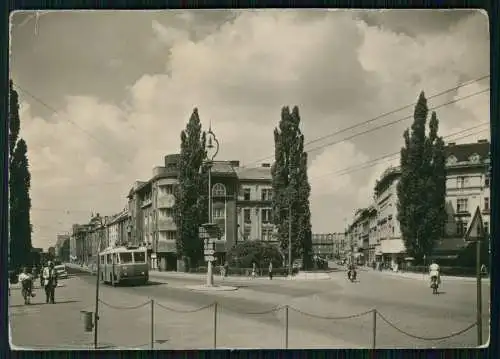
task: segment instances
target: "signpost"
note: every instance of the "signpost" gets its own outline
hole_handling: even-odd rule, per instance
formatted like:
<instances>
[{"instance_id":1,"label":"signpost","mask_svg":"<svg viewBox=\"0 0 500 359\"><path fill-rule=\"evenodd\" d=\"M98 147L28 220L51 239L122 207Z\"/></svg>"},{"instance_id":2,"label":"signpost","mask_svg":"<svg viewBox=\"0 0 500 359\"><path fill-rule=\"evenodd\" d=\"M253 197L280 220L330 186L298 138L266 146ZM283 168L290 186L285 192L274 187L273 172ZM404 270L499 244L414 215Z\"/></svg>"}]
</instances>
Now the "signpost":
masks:
<instances>
[{"instance_id":1,"label":"signpost","mask_svg":"<svg viewBox=\"0 0 500 359\"><path fill-rule=\"evenodd\" d=\"M470 226L465 236L465 240L469 242L476 242L476 260L477 304L477 342L478 346L482 345L482 304L481 281L481 243L485 238L484 224L482 218L481 213L479 205L476 210Z\"/></svg>"},{"instance_id":2,"label":"signpost","mask_svg":"<svg viewBox=\"0 0 500 359\"><path fill-rule=\"evenodd\" d=\"M211 223L207 223L202 225L199 229L199 234L200 240L204 240L204 258L207 262L207 286L213 286L213 280L212 263L215 259L215 244L216 240L220 239L220 230L217 224Z\"/></svg>"}]
</instances>

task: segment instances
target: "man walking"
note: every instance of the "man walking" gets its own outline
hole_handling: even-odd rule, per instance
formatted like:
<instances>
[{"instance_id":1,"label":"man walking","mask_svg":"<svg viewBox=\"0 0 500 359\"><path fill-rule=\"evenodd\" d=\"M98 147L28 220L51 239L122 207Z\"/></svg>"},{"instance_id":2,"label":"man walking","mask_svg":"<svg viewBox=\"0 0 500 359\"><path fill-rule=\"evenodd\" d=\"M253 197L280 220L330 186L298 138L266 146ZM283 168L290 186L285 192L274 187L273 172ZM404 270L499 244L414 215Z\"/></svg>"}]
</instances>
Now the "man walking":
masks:
<instances>
[{"instance_id":1,"label":"man walking","mask_svg":"<svg viewBox=\"0 0 500 359\"><path fill-rule=\"evenodd\" d=\"M271 271L273 271L272 260L269 264L268 271L269 275L269 279L272 280L273 276L273 272Z\"/></svg>"},{"instance_id":2,"label":"man walking","mask_svg":"<svg viewBox=\"0 0 500 359\"><path fill-rule=\"evenodd\" d=\"M57 273L55 269L54 268L54 263L51 261L48 262L48 267L44 268L43 275L46 297L46 303L56 304L55 303L55 289L57 286Z\"/></svg>"}]
</instances>

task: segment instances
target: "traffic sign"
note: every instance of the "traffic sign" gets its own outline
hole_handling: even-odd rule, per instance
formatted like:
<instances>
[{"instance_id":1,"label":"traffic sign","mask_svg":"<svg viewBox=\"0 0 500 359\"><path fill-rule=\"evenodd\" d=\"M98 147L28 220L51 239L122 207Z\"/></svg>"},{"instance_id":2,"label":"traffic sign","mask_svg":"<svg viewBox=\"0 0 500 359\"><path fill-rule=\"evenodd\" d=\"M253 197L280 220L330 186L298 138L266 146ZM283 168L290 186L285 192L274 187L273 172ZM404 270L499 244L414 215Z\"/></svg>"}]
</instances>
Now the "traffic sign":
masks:
<instances>
[{"instance_id":1,"label":"traffic sign","mask_svg":"<svg viewBox=\"0 0 500 359\"><path fill-rule=\"evenodd\" d=\"M212 256L215 252L215 250L213 249L205 249L204 254L206 255L210 255Z\"/></svg>"},{"instance_id":2,"label":"traffic sign","mask_svg":"<svg viewBox=\"0 0 500 359\"><path fill-rule=\"evenodd\" d=\"M215 259L215 257L211 255L205 255L205 258L204 256L205 261L214 261Z\"/></svg>"},{"instance_id":3,"label":"traffic sign","mask_svg":"<svg viewBox=\"0 0 500 359\"><path fill-rule=\"evenodd\" d=\"M484 229L484 225L481 214L480 207L478 206L475 213L469 228L465 236L465 240L471 242L480 240L484 239L485 233Z\"/></svg>"}]
</instances>

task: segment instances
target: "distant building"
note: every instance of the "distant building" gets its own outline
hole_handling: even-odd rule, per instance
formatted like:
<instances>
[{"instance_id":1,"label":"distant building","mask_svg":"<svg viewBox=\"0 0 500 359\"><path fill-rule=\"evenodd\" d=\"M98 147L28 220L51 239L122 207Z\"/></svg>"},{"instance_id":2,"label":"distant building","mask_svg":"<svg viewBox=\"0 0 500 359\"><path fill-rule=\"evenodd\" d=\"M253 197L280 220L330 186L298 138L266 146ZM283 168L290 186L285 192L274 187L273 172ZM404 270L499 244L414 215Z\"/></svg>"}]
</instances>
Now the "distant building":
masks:
<instances>
[{"instance_id":1,"label":"distant building","mask_svg":"<svg viewBox=\"0 0 500 359\"><path fill-rule=\"evenodd\" d=\"M458 258L460 251L469 245L465 241L464 236L470 225L475 209L479 206L482 212L485 230L489 233L490 225L490 181L488 169L490 165L489 150L490 143L486 140L481 140L476 143L459 144L450 143L445 147L447 176L446 187L446 208L448 216L442 238L436 243L433 258L439 259L440 263L446 263ZM401 174L400 167L390 167L382 174L375 187L374 202L373 207L376 212L376 236L371 239L371 235L374 231L374 222L370 219L368 238L368 258L375 256L376 260L385 262L391 265L402 262L407 256L397 217L397 185ZM366 229L362 216L358 213L348 231L348 235L355 249L364 248Z\"/></svg>"},{"instance_id":2,"label":"distant building","mask_svg":"<svg viewBox=\"0 0 500 359\"><path fill-rule=\"evenodd\" d=\"M105 247L114 247L131 243L131 235L130 218L128 208L110 217L106 223L107 233L106 239L107 239Z\"/></svg>"},{"instance_id":3,"label":"distant building","mask_svg":"<svg viewBox=\"0 0 500 359\"><path fill-rule=\"evenodd\" d=\"M62 256L62 252L63 246L65 242L70 240L70 235L68 234L61 234L57 235L57 238L55 246L55 255L57 258L61 258Z\"/></svg>"},{"instance_id":4,"label":"distant building","mask_svg":"<svg viewBox=\"0 0 500 359\"><path fill-rule=\"evenodd\" d=\"M318 233L312 234L312 245L314 254L334 258L341 258L345 244L345 233L339 233L333 232L331 233Z\"/></svg>"}]
</instances>

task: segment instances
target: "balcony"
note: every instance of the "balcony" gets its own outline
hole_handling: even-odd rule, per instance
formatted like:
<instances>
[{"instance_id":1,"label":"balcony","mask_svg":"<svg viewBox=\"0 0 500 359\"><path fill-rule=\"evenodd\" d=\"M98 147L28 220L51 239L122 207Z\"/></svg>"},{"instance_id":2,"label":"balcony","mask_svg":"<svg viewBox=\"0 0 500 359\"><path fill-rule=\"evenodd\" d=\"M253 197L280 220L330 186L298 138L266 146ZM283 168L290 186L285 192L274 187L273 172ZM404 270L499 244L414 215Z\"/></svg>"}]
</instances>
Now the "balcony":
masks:
<instances>
[{"instance_id":1,"label":"balcony","mask_svg":"<svg viewBox=\"0 0 500 359\"><path fill-rule=\"evenodd\" d=\"M166 194L162 195L159 194L157 200L157 206L159 209L166 208L171 208L173 207L175 203L175 199L174 195L170 194Z\"/></svg>"},{"instance_id":2,"label":"balcony","mask_svg":"<svg viewBox=\"0 0 500 359\"><path fill-rule=\"evenodd\" d=\"M147 198L141 201L141 208L143 208L148 206L152 204L152 200L151 198Z\"/></svg>"},{"instance_id":3,"label":"balcony","mask_svg":"<svg viewBox=\"0 0 500 359\"><path fill-rule=\"evenodd\" d=\"M161 217L157 219L158 230L161 231L166 230L170 230L174 231L177 229L176 226L174 219L169 217Z\"/></svg>"}]
</instances>

